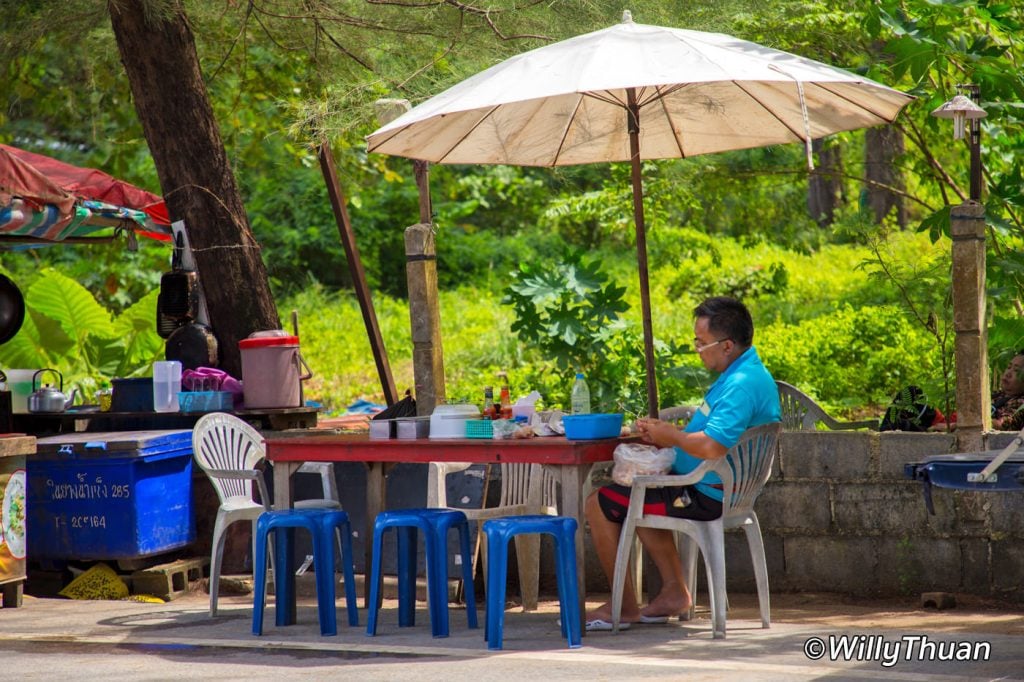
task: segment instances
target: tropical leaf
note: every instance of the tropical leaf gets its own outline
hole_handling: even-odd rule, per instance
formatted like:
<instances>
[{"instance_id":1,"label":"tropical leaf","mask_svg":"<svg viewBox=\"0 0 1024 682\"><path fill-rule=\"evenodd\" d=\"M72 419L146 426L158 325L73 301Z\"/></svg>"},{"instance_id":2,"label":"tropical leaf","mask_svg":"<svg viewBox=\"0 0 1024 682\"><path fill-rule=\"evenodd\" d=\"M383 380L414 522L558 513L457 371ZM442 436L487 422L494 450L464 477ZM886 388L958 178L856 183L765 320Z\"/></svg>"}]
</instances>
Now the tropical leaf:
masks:
<instances>
[{"instance_id":1,"label":"tropical leaf","mask_svg":"<svg viewBox=\"0 0 1024 682\"><path fill-rule=\"evenodd\" d=\"M164 342L155 331L153 323L156 312L156 303L159 293L155 290L128 308L114 320L113 325L118 337L122 342L115 351L118 362L113 376L124 376L138 372L141 368L150 366L153 361L164 359Z\"/></svg>"},{"instance_id":2,"label":"tropical leaf","mask_svg":"<svg viewBox=\"0 0 1024 682\"><path fill-rule=\"evenodd\" d=\"M32 320L32 326L27 328L23 325L22 331L38 344L41 356L46 357L50 367L57 363L57 359L70 354L75 347L75 341L67 334L62 326L54 319L41 313L30 304L26 302L26 320Z\"/></svg>"},{"instance_id":3,"label":"tropical leaf","mask_svg":"<svg viewBox=\"0 0 1024 682\"><path fill-rule=\"evenodd\" d=\"M922 220L918 229L919 233L927 231L933 244L937 242L943 236L949 236L950 232L950 213L951 207L947 205Z\"/></svg>"},{"instance_id":4,"label":"tropical leaf","mask_svg":"<svg viewBox=\"0 0 1024 682\"><path fill-rule=\"evenodd\" d=\"M68 336L76 340L79 345L84 345L85 337L92 335L108 338L116 336L111 324L110 313L98 303L93 295L79 283L53 269L45 269L28 290L26 297L26 304L36 311L56 321Z\"/></svg>"},{"instance_id":5,"label":"tropical leaf","mask_svg":"<svg viewBox=\"0 0 1024 682\"><path fill-rule=\"evenodd\" d=\"M40 339L40 335L31 313L26 315L20 331L12 339L0 346L0 362L6 368L38 368L51 366L50 359Z\"/></svg>"}]
</instances>

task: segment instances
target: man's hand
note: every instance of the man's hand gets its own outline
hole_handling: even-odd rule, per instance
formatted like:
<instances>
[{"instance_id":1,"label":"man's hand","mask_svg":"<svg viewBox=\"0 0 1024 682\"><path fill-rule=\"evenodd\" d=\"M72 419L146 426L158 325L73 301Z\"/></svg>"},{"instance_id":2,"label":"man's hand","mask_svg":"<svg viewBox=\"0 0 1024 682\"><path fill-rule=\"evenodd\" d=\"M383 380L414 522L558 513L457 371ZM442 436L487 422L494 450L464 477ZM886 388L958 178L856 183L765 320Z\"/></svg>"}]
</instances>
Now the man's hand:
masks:
<instances>
[{"instance_id":1,"label":"man's hand","mask_svg":"<svg viewBox=\"0 0 1024 682\"><path fill-rule=\"evenodd\" d=\"M651 418L642 418L637 420L636 425L638 433L644 441L655 445L660 448L671 447L678 447L695 457L702 459L713 459L723 456L728 449L701 431L689 433L679 430L674 424Z\"/></svg>"},{"instance_id":2,"label":"man's hand","mask_svg":"<svg viewBox=\"0 0 1024 682\"><path fill-rule=\"evenodd\" d=\"M662 448L675 446L678 442L680 432L676 425L653 418L641 418L636 421L637 430L639 434L644 441L658 446Z\"/></svg>"}]
</instances>

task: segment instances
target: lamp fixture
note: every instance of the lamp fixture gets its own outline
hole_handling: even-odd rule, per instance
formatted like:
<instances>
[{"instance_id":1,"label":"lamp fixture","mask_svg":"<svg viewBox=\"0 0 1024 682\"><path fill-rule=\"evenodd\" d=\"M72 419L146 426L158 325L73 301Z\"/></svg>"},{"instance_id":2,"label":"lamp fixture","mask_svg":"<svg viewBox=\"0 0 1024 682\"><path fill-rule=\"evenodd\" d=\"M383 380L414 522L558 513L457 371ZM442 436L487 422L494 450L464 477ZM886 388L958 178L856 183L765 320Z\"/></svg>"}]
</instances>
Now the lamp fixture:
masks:
<instances>
[{"instance_id":1,"label":"lamp fixture","mask_svg":"<svg viewBox=\"0 0 1024 682\"><path fill-rule=\"evenodd\" d=\"M954 123L954 139L961 139L965 138L966 120L976 120L986 117L987 113L967 96L958 94L931 112L932 116L939 118L952 119Z\"/></svg>"}]
</instances>

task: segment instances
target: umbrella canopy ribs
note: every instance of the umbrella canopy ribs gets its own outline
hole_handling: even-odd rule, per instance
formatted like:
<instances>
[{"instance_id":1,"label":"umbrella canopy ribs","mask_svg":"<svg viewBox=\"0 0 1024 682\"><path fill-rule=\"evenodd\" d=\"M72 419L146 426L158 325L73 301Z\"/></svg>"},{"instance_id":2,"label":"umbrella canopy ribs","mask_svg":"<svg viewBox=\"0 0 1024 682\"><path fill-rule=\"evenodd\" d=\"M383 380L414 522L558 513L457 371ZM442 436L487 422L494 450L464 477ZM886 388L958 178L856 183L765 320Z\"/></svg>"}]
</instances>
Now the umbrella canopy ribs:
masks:
<instances>
[{"instance_id":1,"label":"umbrella canopy ribs","mask_svg":"<svg viewBox=\"0 0 1024 682\"><path fill-rule=\"evenodd\" d=\"M645 248L640 161L673 158L797 142L804 143L811 164L810 141L837 132L891 123L913 97L884 85L816 61L726 35L634 23L627 10L620 24L516 55L419 104L367 137L369 151L446 164L499 164L548 167L607 162L631 162L646 362L649 413L654 416L658 409Z\"/></svg>"}]
</instances>

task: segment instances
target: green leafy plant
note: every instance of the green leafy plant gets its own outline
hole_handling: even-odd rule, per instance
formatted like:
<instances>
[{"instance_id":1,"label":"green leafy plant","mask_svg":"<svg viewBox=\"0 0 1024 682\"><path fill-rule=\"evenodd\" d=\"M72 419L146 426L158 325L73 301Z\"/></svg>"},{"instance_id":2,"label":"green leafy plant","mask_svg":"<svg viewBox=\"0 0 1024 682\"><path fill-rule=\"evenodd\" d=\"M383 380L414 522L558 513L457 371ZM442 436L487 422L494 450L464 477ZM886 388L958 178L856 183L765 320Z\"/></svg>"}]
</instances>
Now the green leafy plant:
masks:
<instances>
[{"instance_id":1,"label":"green leafy plant","mask_svg":"<svg viewBox=\"0 0 1024 682\"><path fill-rule=\"evenodd\" d=\"M156 360L163 359L163 342L155 332L154 326L157 291L153 291L115 316L97 302L96 298L78 282L52 269L43 269L25 292L26 314L22 328L14 338L0 347L0 362L4 367L53 368L61 372L65 379L65 386L78 387L88 394L114 377L124 377L142 373Z\"/></svg>"},{"instance_id":2,"label":"green leafy plant","mask_svg":"<svg viewBox=\"0 0 1024 682\"><path fill-rule=\"evenodd\" d=\"M596 263L587 262L579 252L571 252L565 262L546 267L521 264L506 292L504 303L511 304L517 317L511 328L523 342L533 346L562 370L576 369L585 371L590 370L607 348L620 314L629 309L623 298L626 289L609 282Z\"/></svg>"},{"instance_id":3,"label":"green leafy plant","mask_svg":"<svg viewBox=\"0 0 1024 682\"><path fill-rule=\"evenodd\" d=\"M503 302L511 305L516 316L511 329L538 360L526 370L524 380L544 395L549 404L568 407L571 382L568 378L572 371L585 371L596 411L624 412L631 418L648 413L642 334L637 327L620 316L630 308L624 298L625 288L610 283L597 264L586 260L577 252L569 254L563 262L547 266L521 265L507 291ZM693 392L692 374L677 368L681 348L675 343L657 338L655 342L655 362L662 404L672 404Z\"/></svg>"},{"instance_id":4,"label":"green leafy plant","mask_svg":"<svg viewBox=\"0 0 1024 682\"><path fill-rule=\"evenodd\" d=\"M863 263L875 281L886 283L898 292L900 303L908 318L919 326L933 342L940 364L939 374L928 377L924 385L927 393L937 396L946 414L951 414L955 392L954 336L952 306L951 257L947 248L936 248L920 253L916 261L897 260L884 240L872 238L868 245L873 257Z\"/></svg>"}]
</instances>

